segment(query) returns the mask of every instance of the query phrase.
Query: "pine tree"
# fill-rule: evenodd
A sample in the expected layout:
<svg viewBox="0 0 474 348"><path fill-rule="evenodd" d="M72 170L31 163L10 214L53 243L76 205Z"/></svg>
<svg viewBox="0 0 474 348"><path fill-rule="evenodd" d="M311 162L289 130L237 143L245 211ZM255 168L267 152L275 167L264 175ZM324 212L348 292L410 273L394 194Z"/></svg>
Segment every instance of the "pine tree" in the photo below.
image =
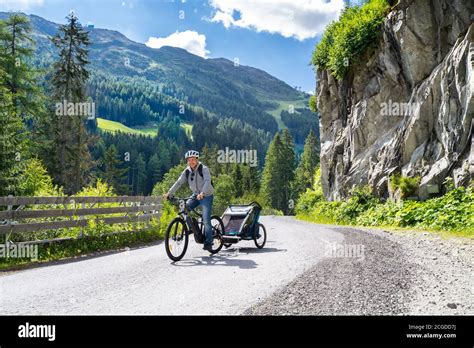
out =
<svg viewBox="0 0 474 348"><path fill-rule="evenodd" d="M125 176L127 171L127 169L120 168L121 162L118 158L116 147L112 143L112 145L108 147L104 155L103 162L103 171L102 178L108 185L113 187L116 193L121 193L126 191L126 185L124 185Z"/></svg>
<svg viewBox="0 0 474 348"><path fill-rule="evenodd" d="M23 125L20 119L16 117L13 111L13 105L11 99L11 95L6 87L4 87L4 81L5 75L4 71L0 69L0 196L5 196L10 194L14 195L18 184L18 175L21 169L17 156L18 150L23 144L22 138L16 135L23 133Z"/></svg>
<svg viewBox="0 0 474 348"><path fill-rule="evenodd" d="M282 201L285 202L285 206L279 209L284 211L285 214L287 214L291 211L294 204L295 197L292 190L292 182L294 181L296 165L296 160L295 147L293 139L288 129L284 129L282 136L283 152L281 160L281 164L279 169L281 173L284 184L282 188Z"/></svg>
<svg viewBox="0 0 474 348"><path fill-rule="evenodd" d="M160 161L158 156L159 155L155 154L150 157L150 158L147 165L147 180L148 178L146 193L147 193L151 192L156 183L161 179Z"/></svg>
<svg viewBox="0 0 474 348"><path fill-rule="evenodd" d="M251 179L250 182L250 191L257 194L259 192L261 184L261 173L258 168L257 166L251 166L249 169L249 174Z"/></svg>
<svg viewBox="0 0 474 348"><path fill-rule="evenodd" d="M233 195L238 198L243 196L244 191L244 187L243 176L241 166L241 165L237 163L233 165L232 174L231 174L233 186Z"/></svg>
<svg viewBox="0 0 474 348"><path fill-rule="evenodd" d="M243 173L244 191L248 193L254 194L258 194L260 189L260 174L257 166L251 166L247 164L244 164L242 168Z"/></svg>
<svg viewBox="0 0 474 348"><path fill-rule="evenodd" d="M175 147L172 146L176 144L171 145L169 141L160 140L158 141L157 152L158 156L160 165L160 173L166 173L173 164L174 163L172 159L172 152L174 148Z"/></svg>
<svg viewBox="0 0 474 348"><path fill-rule="evenodd" d="M134 172L134 180L132 188L132 193L135 195L144 195L146 186L146 165L142 154L140 152L133 164L132 169L133 174Z"/></svg>
<svg viewBox="0 0 474 348"><path fill-rule="evenodd" d="M201 150L200 157L200 161L206 164L212 172L213 167L214 167L211 161L210 152L210 146L209 148L207 141Z"/></svg>
<svg viewBox="0 0 474 348"><path fill-rule="evenodd" d="M277 133L270 145L266 155L265 164L262 176L262 182L261 193L266 202L274 208L281 210L287 215L290 211L291 187L291 183L294 177L295 157L293 139L287 130L284 130L282 134Z"/></svg>
<svg viewBox="0 0 474 348"><path fill-rule="evenodd" d="M0 63L3 67L5 72L4 79L4 85L11 97L11 101L13 106L12 112L24 121L29 121L35 118L41 117L44 112L44 97L37 83L38 75L38 71L33 68L30 61L34 53L34 42L31 35L31 26L28 18L20 14L13 13L4 21L0 21Z"/></svg>
<svg viewBox="0 0 474 348"><path fill-rule="evenodd" d="M89 62L87 47L89 43L88 32L83 29L76 16L72 12L66 17L68 23L59 27L57 35L51 39L53 43L59 51L59 60L53 64L54 72L52 79L53 93L53 99L58 103L77 105L88 102L85 91L85 86L89 73L86 67ZM51 124L53 128L53 134L57 150L54 159L60 164L54 168L57 180L63 185L66 193L70 194L79 191L89 178L89 171L93 164L89 150L92 139L86 128L87 115L75 114L66 116L63 109L63 113L59 115L55 112Z"/></svg>
<svg viewBox="0 0 474 348"><path fill-rule="evenodd" d="M307 137L305 142L303 151L300 162L296 171L295 179L294 184L294 190L298 196L302 193L308 188L312 187L314 183L314 173L317 166L319 162L319 150L316 136L311 130Z"/></svg>
<svg viewBox="0 0 474 348"><path fill-rule="evenodd" d="M283 145L281 141L280 133L276 133L276 134L269 146L266 156L262 177L262 184L261 193L265 201L271 206L278 209L283 203L281 197L282 197L280 189L283 184L281 176L278 175L279 162L281 157Z"/></svg>
<svg viewBox="0 0 474 348"><path fill-rule="evenodd" d="M218 147L214 144L211 148L206 141L204 146L201 151L200 161L204 163L209 169L211 173L211 175L215 175L216 176L220 173L220 169L221 165L218 162Z"/></svg>
<svg viewBox="0 0 474 348"><path fill-rule="evenodd" d="M29 61L33 53L33 41L31 37L31 28L28 20L24 15L12 14L4 21L0 21L0 195L19 194L19 178L21 173L26 167L26 160L29 156L28 141L29 136L26 124L42 116L44 111L42 106L43 98L42 92L37 86L37 72L30 66Z"/></svg>

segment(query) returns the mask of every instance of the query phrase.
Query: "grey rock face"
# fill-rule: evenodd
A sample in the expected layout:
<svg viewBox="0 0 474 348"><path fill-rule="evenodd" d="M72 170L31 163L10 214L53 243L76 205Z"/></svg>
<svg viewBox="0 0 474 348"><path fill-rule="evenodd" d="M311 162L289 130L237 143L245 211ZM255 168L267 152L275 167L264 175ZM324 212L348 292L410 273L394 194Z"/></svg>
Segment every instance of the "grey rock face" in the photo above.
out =
<svg viewBox="0 0 474 348"><path fill-rule="evenodd" d="M334 200L346 197L355 185L370 185L379 196L388 197L388 177L395 172L406 176L421 176L419 194L420 198L428 198L428 185L441 185L447 176L452 177L456 185L465 185L471 181L474 173L474 141L473 136L474 94L474 24L470 21L474 13L474 2L457 0L414 0L400 2L387 17L383 25L381 38L375 47L368 49L364 56L354 63L344 79L337 81L326 71L318 71L317 104L320 115L321 141L321 170L323 189L327 199Z"/></svg>

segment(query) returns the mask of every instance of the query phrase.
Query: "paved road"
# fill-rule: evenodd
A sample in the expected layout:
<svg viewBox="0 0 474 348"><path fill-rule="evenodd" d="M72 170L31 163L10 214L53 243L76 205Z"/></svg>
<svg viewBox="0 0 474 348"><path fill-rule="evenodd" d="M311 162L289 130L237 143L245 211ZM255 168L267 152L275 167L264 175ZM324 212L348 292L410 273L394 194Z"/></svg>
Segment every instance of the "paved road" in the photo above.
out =
<svg viewBox="0 0 474 348"><path fill-rule="evenodd" d="M167 258L163 243L116 253L75 261L41 267L0 275L0 313L28 315L79 314L239 314L269 296L278 289L295 279L324 258L327 243L343 243L344 234L329 227L302 222L289 217L278 217L268 216L261 219L267 228L268 236L266 247L260 250L256 248L253 242L240 242L238 248L223 249L218 255L211 256L192 241L184 259L175 264Z"/></svg>

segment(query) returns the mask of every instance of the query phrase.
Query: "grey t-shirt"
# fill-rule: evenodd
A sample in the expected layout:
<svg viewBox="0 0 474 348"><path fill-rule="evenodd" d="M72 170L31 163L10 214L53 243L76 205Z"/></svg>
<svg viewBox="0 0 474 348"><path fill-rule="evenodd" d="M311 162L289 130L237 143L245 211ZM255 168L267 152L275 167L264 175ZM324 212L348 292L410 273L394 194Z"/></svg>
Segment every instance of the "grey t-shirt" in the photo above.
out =
<svg viewBox="0 0 474 348"><path fill-rule="evenodd" d="M211 183L211 177L210 172L208 167L203 164L199 162L194 171L189 166L183 171L178 179L169 190L167 194L172 195L186 182L186 170L189 170L188 184L194 195L203 192L205 196L209 196L214 193L214 189ZM199 165L202 165L202 171L203 177L198 173L198 169Z"/></svg>

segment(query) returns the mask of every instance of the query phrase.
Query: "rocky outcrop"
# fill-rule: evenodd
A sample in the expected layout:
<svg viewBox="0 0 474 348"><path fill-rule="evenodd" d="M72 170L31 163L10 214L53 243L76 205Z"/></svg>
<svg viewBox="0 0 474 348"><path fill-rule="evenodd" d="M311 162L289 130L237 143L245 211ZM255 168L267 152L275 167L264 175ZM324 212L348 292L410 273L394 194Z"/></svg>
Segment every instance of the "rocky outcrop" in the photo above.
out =
<svg viewBox="0 0 474 348"><path fill-rule="evenodd" d="M323 191L328 199L335 200L345 198L355 185L370 185L379 196L387 198L389 175L397 173L407 176L421 176L419 194L420 198L428 198L430 185L441 185L448 176L452 176L456 185L465 185L472 180L474 169L474 142L473 138L474 90L474 2L458 0L402 0L388 15L383 25L379 42L354 64L345 78L339 81L334 79L327 71L317 71L317 104L320 115L321 149L321 168Z"/></svg>

